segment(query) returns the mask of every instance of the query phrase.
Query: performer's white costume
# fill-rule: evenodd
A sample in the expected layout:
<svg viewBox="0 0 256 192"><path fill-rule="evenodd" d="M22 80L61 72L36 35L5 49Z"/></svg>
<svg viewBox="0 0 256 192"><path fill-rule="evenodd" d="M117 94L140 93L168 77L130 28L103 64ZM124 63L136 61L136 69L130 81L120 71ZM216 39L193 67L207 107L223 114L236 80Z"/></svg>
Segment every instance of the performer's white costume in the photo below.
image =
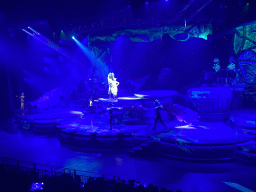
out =
<svg viewBox="0 0 256 192"><path fill-rule="evenodd" d="M117 85L118 87L119 83L114 76L114 73L109 73L108 76L108 81L109 87L108 94L110 95L112 94L114 98L117 96L117 91L118 93Z"/></svg>

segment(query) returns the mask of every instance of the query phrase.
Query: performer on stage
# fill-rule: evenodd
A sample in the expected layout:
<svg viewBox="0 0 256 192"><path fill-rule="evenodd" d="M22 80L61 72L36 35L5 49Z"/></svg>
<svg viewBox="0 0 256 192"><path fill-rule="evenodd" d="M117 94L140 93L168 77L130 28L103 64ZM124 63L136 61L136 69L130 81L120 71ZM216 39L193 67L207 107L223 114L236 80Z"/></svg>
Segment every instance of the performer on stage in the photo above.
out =
<svg viewBox="0 0 256 192"><path fill-rule="evenodd" d="M216 74L217 78L216 84L217 83L221 83L221 79L222 81L225 75L224 73L223 75L223 69L222 71L219 62L220 64L220 62L218 58L215 58L214 60L214 64L213 68Z"/></svg>
<svg viewBox="0 0 256 192"><path fill-rule="evenodd" d="M25 98L24 100L25 96L23 92L20 97L16 96L18 98L20 98L21 102L21 112L24 112L25 110L24 104L25 102Z"/></svg>
<svg viewBox="0 0 256 192"><path fill-rule="evenodd" d="M116 98L118 90L117 87L119 84L119 83L114 76L114 73L110 73L109 72L108 77L109 91L108 89L109 98L111 98L111 94L112 95L114 99L118 99Z"/></svg>
<svg viewBox="0 0 256 192"><path fill-rule="evenodd" d="M220 62L218 58L215 58L214 60L214 64L213 69L216 71L214 72L218 72L221 68L219 62Z"/></svg>
<svg viewBox="0 0 256 192"><path fill-rule="evenodd" d="M227 67L228 70L235 70L236 68L235 63L235 59L232 57L230 57L229 60L229 65Z"/></svg>
<svg viewBox="0 0 256 192"><path fill-rule="evenodd" d="M232 83L233 84L236 77L236 72L235 59L232 57L229 58L229 63L230 63L227 67L227 71L228 69L227 73L228 79L228 83Z"/></svg>
<svg viewBox="0 0 256 192"><path fill-rule="evenodd" d="M164 126L166 131L167 128L165 124L163 122L161 118L160 110L163 110L163 107L159 101L160 100L155 100L154 105L155 103L155 118L153 131L154 130L156 129L156 125L159 120Z"/></svg>

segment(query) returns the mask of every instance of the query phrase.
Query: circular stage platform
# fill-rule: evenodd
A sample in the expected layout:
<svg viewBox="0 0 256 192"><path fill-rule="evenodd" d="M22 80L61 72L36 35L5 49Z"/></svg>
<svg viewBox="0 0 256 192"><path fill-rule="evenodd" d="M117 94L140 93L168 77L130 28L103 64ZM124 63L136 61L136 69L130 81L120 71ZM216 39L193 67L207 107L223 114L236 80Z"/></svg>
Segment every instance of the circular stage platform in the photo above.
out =
<svg viewBox="0 0 256 192"><path fill-rule="evenodd" d="M200 122L196 125L177 126L175 131L171 133L167 134L161 134L157 135L158 139L162 144L159 150L162 156L174 159L179 159L191 161L218 162L227 161L235 159L234 152L237 146L241 145L253 140L254 137L232 128L221 122L215 123L206 123ZM181 129L178 132L177 129Z"/></svg>
<svg viewBox="0 0 256 192"><path fill-rule="evenodd" d="M256 142L254 141L252 141L247 144L242 145L237 147L235 151L235 155L237 159L238 162L244 164L249 165L256 166Z"/></svg>
<svg viewBox="0 0 256 192"><path fill-rule="evenodd" d="M114 122L111 130L110 128L108 116L108 113L104 113L99 116L95 116L95 114L89 114L75 120L68 120L64 122L57 126L57 135L59 140L63 143L74 146L78 147L95 148L120 148L133 147L140 144L145 140L150 138L150 135L145 133L147 125L126 125L118 122Z"/></svg>
<svg viewBox="0 0 256 192"><path fill-rule="evenodd" d="M241 128L246 129L252 130L256 130L256 109L252 108L247 108L243 109L239 109L235 110L230 113L229 120L235 125Z"/></svg>
<svg viewBox="0 0 256 192"><path fill-rule="evenodd" d="M159 125L155 131L152 130L153 125L115 125L112 131L107 123L107 119L94 119L91 125L88 123L89 115L79 120L67 122L57 126L58 130L58 139L63 143L73 146L95 148L114 148L135 147L134 150L135 154L159 155L163 157L184 161L199 162L219 162L234 161L236 157L235 153L238 146L246 145L254 139L254 136L245 133L237 129L231 127L222 122L199 122L194 125L186 125L175 120L166 122L168 128L165 130Z"/></svg>
<svg viewBox="0 0 256 192"><path fill-rule="evenodd" d="M90 148L134 148L133 154L146 155L157 155L176 160L196 162L221 162L232 161L238 159L242 162L249 162L246 158L248 154L253 157L255 156L255 143L253 143L256 135L249 134L240 128L232 127L223 122L198 122L192 125L188 125L175 120L168 120L164 121L167 126L167 130L159 123L155 131L152 129L154 124L146 125L128 125L118 121L117 118L113 123L113 129L110 131L109 116L107 112L98 114L91 111L84 111L84 115L79 111L64 109L49 109L48 111L44 110L39 110L29 114L22 115L16 114L17 121L22 128L32 130L36 133L47 134L57 133L57 137L61 143L72 146ZM256 163L256 158L251 158L250 164ZM245 148L250 150L245 150Z"/></svg>
<svg viewBox="0 0 256 192"><path fill-rule="evenodd" d="M178 94L178 92L173 90L151 90L149 91L143 91L135 93L134 95L139 98L147 98L158 99L162 98L171 97L177 94Z"/></svg>
<svg viewBox="0 0 256 192"><path fill-rule="evenodd" d="M77 111L68 109L58 108L51 108L47 110L43 109L39 109L34 111L28 112L23 113L25 114L19 113L15 113L15 115L14 116L17 122L18 126L18 128L23 129L32 130L35 132L33 133L42 134L51 134L56 133L56 125L61 124L59 123L68 119L76 118L84 114L80 111Z"/></svg>
<svg viewBox="0 0 256 192"><path fill-rule="evenodd" d="M105 106L110 106L108 105L117 106L137 106L142 105L142 101L146 99L132 96L128 96L126 97L119 97L116 99L98 98L100 99L95 102L98 102Z"/></svg>

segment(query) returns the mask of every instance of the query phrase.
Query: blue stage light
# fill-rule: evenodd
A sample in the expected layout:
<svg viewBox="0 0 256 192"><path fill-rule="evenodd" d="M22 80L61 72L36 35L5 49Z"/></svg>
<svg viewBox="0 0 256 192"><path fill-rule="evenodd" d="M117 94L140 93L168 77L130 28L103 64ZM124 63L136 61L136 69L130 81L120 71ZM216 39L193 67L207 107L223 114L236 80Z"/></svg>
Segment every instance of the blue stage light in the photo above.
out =
<svg viewBox="0 0 256 192"><path fill-rule="evenodd" d="M148 4L148 2L145 2L145 4Z"/></svg>
<svg viewBox="0 0 256 192"><path fill-rule="evenodd" d="M74 37L74 40L76 43L81 49L88 58L88 59L92 61L92 62L96 68L100 69L100 74L96 75L101 78L105 78L108 74L109 73L109 69L106 63L100 61L94 54L90 49L76 39Z"/></svg>
<svg viewBox="0 0 256 192"><path fill-rule="evenodd" d="M34 32L34 34L39 35L39 33L37 31L30 27L28 27L30 30Z"/></svg>
<svg viewBox="0 0 256 192"><path fill-rule="evenodd" d="M22 29L22 30L31 36L33 36L33 34L32 34L26 30L24 29Z"/></svg>
<svg viewBox="0 0 256 192"><path fill-rule="evenodd" d="M73 37L72 35L72 39L75 39L74 35Z"/></svg>

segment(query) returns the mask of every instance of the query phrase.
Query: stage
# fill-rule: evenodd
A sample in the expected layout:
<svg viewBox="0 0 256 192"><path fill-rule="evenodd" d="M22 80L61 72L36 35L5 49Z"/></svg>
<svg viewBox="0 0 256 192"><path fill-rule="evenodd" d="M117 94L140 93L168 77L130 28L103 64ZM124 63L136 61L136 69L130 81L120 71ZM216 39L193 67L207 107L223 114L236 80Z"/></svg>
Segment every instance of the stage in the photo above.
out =
<svg viewBox="0 0 256 192"><path fill-rule="evenodd" d="M57 137L60 143L66 146L73 147L100 149L119 149L130 148L129 156L159 156L175 160L197 162L222 162L237 161L249 164L256 164L255 151L255 140L256 130L255 125L256 113L255 109L239 109L231 111L232 89L223 87L222 88L208 87L201 87L188 90L188 99L200 116L194 118L191 110L180 105L173 104L173 101L179 92L170 90L155 90L138 92L130 96L124 96L116 99L106 98L100 98L92 102L90 106L58 108L32 109L30 112L20 113L15 113L16 121L19 128L35 132L33 134L53 135ZM157 98L167 108L160 111L161 117L166 126L166 130L162 124L158 122L156 130L153 130L155 117L155 105L154 103ZM230 118L217 118L224 115Z"/></svg>
<svg viewBox="0 0 256 192"><path fill-rule="evenodd" d="M248 154L244 155L244 153L249 153L250 156L255 156L253 148L255 145L255 135L246 133L242 127L235 125L231 122L227 121L223 122L203 122L199 121L189 125L174 119L164 120L168 130L164 130L164 126L158 122L156 130L152 130L154 124L125 124L117 120L113 122L113 129L110 131L109 119L109 115L107 111L100 113L96 113L96 108L92 109L60 109L52 108L54 109L42 110L27 114L18 114L16 115L19 128L30 130L37 134L54 134L62 144L72 147L112 149L121 148L131 148L130 155L135 156L160 156L176 160L196 162L226 162L239 160L239 162L248 163ZM249 164L255 164L255 159L251 158ZM253 149L246 151L243 146Z"/></svg>

